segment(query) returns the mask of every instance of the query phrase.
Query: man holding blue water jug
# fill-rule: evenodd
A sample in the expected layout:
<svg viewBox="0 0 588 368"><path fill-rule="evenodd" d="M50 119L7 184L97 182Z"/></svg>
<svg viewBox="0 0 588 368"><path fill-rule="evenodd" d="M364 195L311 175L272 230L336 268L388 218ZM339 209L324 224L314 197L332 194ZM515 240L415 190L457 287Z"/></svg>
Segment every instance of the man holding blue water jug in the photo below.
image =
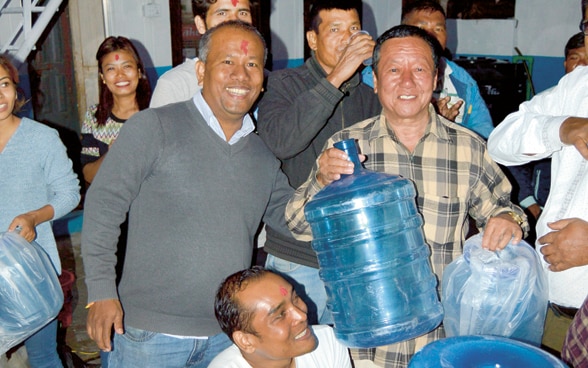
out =
<svg viewBox="0 0 588 368"><path fill-rule="evenodd" d="M484 232L483 247L492 250L501 250L510 243L517 244L529 228L523 211L510 201L511 186L499 167L488 155L483 138L464 127L450 122L436 113L431 98L436 85L441 48L437 40L423 29L407 25L392 27L377 39L373 55L375 90L383 107L381 114L360 122L333 135L327 142L322 153L305 183L299 187L287 206L286 216L293 234L300 240L312 241L312 234L304 215L304 207L320 189L340 178L342 174L353 174L353 166L345 153L332 147L335 142L355 138L361 153L367 157L365 169L402 176L414 182L417 191L416 204L424 222L423 229L426 243L430 246L432 268L438 279L442 279L445 267L461 255L463 242L468 231L468 215L474 219L478 228ZM372 348L351 349L355 367L405 367L416 352L429 342L445 337L444 328L440 326L427 334L403 342Z"/></svg>

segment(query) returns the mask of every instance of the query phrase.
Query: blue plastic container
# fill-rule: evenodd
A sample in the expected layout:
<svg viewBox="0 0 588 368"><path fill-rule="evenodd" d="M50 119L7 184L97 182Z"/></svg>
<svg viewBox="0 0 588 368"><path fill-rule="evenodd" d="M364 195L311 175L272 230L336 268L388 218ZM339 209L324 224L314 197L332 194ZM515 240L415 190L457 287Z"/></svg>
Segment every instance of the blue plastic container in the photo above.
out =
<svg viewBox="0 0 588 368"><path fill-rule="evenodd" d="M423 222L415 203L416 190L413 183L403 177L370 171L363 168L359 160L355 140L348 140L335 143L335 147L344 150L355 164L355 174L345 176L322 189L305 207L305 215L313 233L312 247L317 253L321 278L325 283L328 299L328 307L333 314L335 335L350 347L369 347L380 346L410 339L431 331L442 322L443 312L436 290L437 282L430 265L430 249L425 243L422 227Z"/></svg>
<svg viewBox="0 0 588 368"><path fill-rule="evenodd" d="M567 365L560 360L540 349L531 345L502 337L488 336L459 336L438 340L427 345L413 357L408 368L461 368L465 367L480 368L527 368L567 368Z"/></svg>

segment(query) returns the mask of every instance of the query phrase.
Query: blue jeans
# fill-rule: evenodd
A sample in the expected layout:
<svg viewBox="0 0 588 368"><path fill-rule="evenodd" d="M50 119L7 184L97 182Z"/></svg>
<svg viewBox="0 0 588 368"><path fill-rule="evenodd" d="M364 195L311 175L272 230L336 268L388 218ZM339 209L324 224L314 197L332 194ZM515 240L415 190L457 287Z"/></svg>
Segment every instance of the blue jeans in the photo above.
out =
<svg viewBox="0 0 588 368"><path fill-rule="evenodd" d="M315 268L306 266L285 260L272 255L268 254L266 262L266 268L276 272L285 277L294 287L299 296L304 300L308 308L308 320L310 324L328 324L332 325L334 323L332 313L327 307L327 295L324 283L319 276L319 270Z"/></svg>
<svg viewBox="0 0 588 368"><path fill-rule="evenodd" d="M57 351L57 329L58 323L56 318L44 327L24 341L27 352L30 368L62 368L63 366Z"/></svg>
<svg viewBox="0 0 588 368"><path fill-rule="evenodd" d="M100 356L101 368L108 368L108 360L109 358L110 352L108 352L100 350ZM111 347L113 343L114 342L111 342Z"/></svg>
<svg viewBox="0 0 588 368"><path fill-rule="evenodd" d="M164 334L137 329L126 325L124 335L114 334L114 346L108 357L108 367L113 368L146 368L150 367L163 368L167 367L172 368L185 367L206 368L216 355L233 344L224 333L211 336L207 339L179 338L168 336Z"/></svg>

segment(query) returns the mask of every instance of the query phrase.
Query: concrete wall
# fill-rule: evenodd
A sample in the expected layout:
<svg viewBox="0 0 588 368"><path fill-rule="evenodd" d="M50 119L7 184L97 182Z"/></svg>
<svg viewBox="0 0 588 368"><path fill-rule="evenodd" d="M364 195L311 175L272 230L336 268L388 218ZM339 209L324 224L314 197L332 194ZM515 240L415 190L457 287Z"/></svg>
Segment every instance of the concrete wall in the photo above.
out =
<svg viewBox="0 0 588 368"><path fill-rule="evenodd" d="M581 17L579 0L516 0L515 19L505 20L448 20L449 35L448 46L455 56L483 56L501 58L509 60L516 54L515 46L525 55L533 57L533 78L536 90L541 91L556 83L563 74L563 49L568 37L579 31L578 26ZM106 35L124 35L136 43L147 67L147 71L153 84L158 75L171 68L171 38L168 0L105 0L99 1L69 0L69 9L72 21L72 31L79 96L90 103L97 101L96 68L94 57L97 47ZM302 63L305 42L302 16L303 0L272 0L271 24L274 68L292 67ZM399 24L402 0L364 0L364 27L375 37L390 27ZM0 43L8 35L15 21L11 17L0 23ZM9 4L16 4L19 0L8 0ZM84 111L86 106L80 106L80 110Z"/></svg>

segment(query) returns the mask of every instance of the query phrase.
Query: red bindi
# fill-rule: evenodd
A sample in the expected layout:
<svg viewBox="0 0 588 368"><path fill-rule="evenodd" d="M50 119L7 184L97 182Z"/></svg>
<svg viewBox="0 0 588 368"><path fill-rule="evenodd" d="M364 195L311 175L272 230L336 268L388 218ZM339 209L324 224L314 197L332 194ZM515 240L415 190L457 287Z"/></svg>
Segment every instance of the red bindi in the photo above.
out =
<svg viewBox="0 0 588 368"><path fill-rule="evenodd" d="M281 286L279 287L280 293L282 296L286 296L287 295L287 291L285 287Z"/></svg>
<svg viewBox="0 0 588 368"><path fill-rule="evenodd" d="M239 0L231 0L232 5L235 7L237 6Z"/></svg>
<svg viewBox="0 0 588 368"><path fill-rule="evenodd" d="M241 50L246 54L244 55L248 55L248 49L249 41L243 40L241 43Z"/></svg>
<svg viewBox="0 0 588 368"><path fill-rule="evenodd" d="M118 61L119 59L119 55L117 54L115 54L115 60Z"/></svg>

